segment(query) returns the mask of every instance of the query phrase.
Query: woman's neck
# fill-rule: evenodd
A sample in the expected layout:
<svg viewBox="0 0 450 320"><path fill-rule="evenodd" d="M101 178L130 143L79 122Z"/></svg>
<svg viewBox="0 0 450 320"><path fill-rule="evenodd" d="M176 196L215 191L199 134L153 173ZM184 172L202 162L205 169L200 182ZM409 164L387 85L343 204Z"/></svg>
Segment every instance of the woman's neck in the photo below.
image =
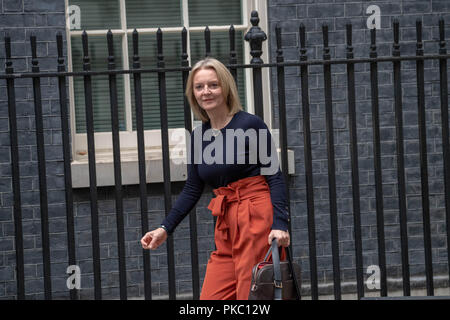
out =
<svg viewBox="0 0 450 320"><path fill-rule="evenodd" d="M229 115L228 108L222 108L224 109L207 111L210 120L211 128L216 129L221 129L227 125L232 118L232 115Z"/></svg>

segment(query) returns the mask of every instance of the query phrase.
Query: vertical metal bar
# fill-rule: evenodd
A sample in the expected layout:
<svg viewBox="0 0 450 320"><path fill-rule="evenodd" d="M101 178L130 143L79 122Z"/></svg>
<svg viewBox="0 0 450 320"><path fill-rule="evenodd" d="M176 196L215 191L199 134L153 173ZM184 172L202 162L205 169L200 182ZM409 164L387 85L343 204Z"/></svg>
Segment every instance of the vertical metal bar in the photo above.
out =
<svg viewBox="0 0 450 320"><path fill-rule="evenodd" d="M406 297L410 295L408 245L407 231L406 200L405 174L404 161L404 151L402 103L401 70L401 61L393 61L394 75L394 89L395 111L396 135L397 157L398 190L399 211L401 246L402 266L403 288L403 293ZM399 24L397 20L394 20L393 24L394 32L394 41L392 55L395 57L400 57L399 32Z"/></svg>
<svg viewBox="0 0 450 320"><path fill-rule="evenodd" d="M207 57L211 56L211 37L210 30L208 26L207 25L204 31L205 49L205 57ZM213 227L215 228L217 221L217 217L215 216L212 217L214 224L213 222Z"/></svg>
<svg viewBox="0 0 450 320"><path fill-rule="evenodd" d="M424 60L416 60L417 85L418 103L418 120L419 136L420 152L421 174L422 204L424 235L425 265L427 289L427 296L434 296L433 274L432 257L431 235L430 222L430 212L429 199L428 176L427 151L426 126L425 99L424 78ZM417 46L416 55L419 56L423 56L422 27L421 20L416 21Z"/></svg>
<svg viewBox="0 0 450 320"><path fill-rule="evenodd" d="M311 296L313 300L318 300L318 286L317 263L315 227L314 208L314 198L313 179L312 174L313 170L312 163L311 140L310 118L309 101L308 65L301 65L300 70L301 78L300 76L301 83L302 103L303 125L304 147L305 177L307 205L308 234L309 248L309 257L311 285ZM301 46L300 51L300 61L305 62L307 61L306 37L305 27L302 23L299 28L299 42Z"/></svg>
<svg viewBox="0 0 450 320"><path fill-rule="evenodd" d="M85 110L86 116L87 141L88 147L88 151L90 190L91 224L92 239L93 259L94 281L94 295L96 300L100 300L102 296L101 287L101 276L100 253L99 233L98 210L98 203L96 171L95 143L94 138L94 123L93 114L91 75L84 75ZM88 50L88 37L86 31L83 31L82 37L83 53L83 71L90 71L90 60Z"/></svg>
<svg viewBox="0 0 450 320"><path fill-rule="evenodd" d="M34 101L36 134L39 180L40 202L41 228L43 263L44 289L44 296L46 300L52 300L51 277L50 254L49 224L48 217L47 182L46 179L46 170L43 121L41 92L40 78L37 76L32 78L33 84L33 91ZM32 57L31 61L33 73L39 73L39 69L37 57L36 37L33 33L30 37Z"/></svg>
<svg viewBox="0 0 450 320"><path fill-rule="evenodd" d="M211 55L211 35L210 30L208 26L207 25L204 32L205 48L205 57L210 57Z"/></svg>
<svg viewBox="0 0 450 320"><path fill-rule="evenodd" d="M184 67L189 67L188 55L187 50L187 30L184 26L181 35L182 43L181 66ZM183 95L184 97L184 105L183 103L184 109L184 115L185 127L190 133L192 130L192 125L191 110L187 99L185 95ZM189 75L189 70L184 70L182 71L183 93L185 92L186 88L187 79Z"/></svg>
<svg viewBox="0 0 450 320"><path fill-rule="evenodd" d="M73 206L72 178L71 171L71 156L69 132L69 119L67 98L66 91L66 76L58 76L58 85L60 105L61 126L62 134L63 153L64 165L65 192L66 206L67 236L68 260L70 265L76 265L75 234ZM63 39L62 35L59 31L56 37L58 56L58 72L65 72L64 58L63 53ZM70 290L70 294L71 300L79 300L79 293L76 287Z"/></svg>
<svg viewBox="0 0 450 320"><path fill-rule="evenodd" d="M350 152L351 152L352 180L353 211L354 225L355 252L356 264L357 293L358 299L364 297L363 261L362 253L362 249L360 207L359 171L358 160L357 138L355 85L355 76L354 63L349 62L347 65L347 79L349 112ZM354 57L352 43L352 24L346 24L347 42L347 59L353 59Z"/></svg>
<svg viewBox="0 0 450 320"><path fill-rule="evenodd" d="M330 203L331 244L332 246L333 273L334 283L334 291L335 299L340 300L341 298L341 283L339 257L338 227L337 218L336 182L335 171L334 139L332 100L331 75L331 65L326 62L331 59L330 54L330 50L328 46L328 27L325 23L322 27L323 34L324 52L323 56L324 64L324 83L326 128L327 142L328 164L329 199Z"/></svg>
<svg viewBox="0 0 450 320"><path fill-rule="evenodd" d="M14 223L16 255L17 289L17 299L21 300L25 299L24 261L23 231L22 224L22 210L21 205L20 182L19 159L18 145L16 108L14 78L7 78L8 111L9 121L10 140L11 150L10 148L13 197L14 207ZM5 44L5 73L11 75L14 73L12 65L11 54L11 38L7 33L4 38Z"/></svg>
<svg viewBox="0 0 450 320"><path fill-rule="evenodd" d="M250 53L252 57L251 61L253 72L253 81L254 101L254 105L255 115L259 116L262 119L264 119L263 96L262 85L262 71L260 65L263 64L263 60L261 59L262 51L262 42L267 40L267 36L263 30L258 26L260 19L259 19L257 11L252 11L250 20L252 24L252 26L246 35L244 39L250 43L250 47L251 49Z"/></svg>
<svg viewBox="0 0 450 320"><path fill-rule="evenodd" d="M195 206L189 214L190 235L191 257L192 286L193 292L193 299L198 300L200 296L199 262L198 257L197 227L196 209ZM181 67L189 67L189 64L187 50L187 32L186 28L183 28L182 33L182 44ZM192 124L191 111L189 104L185 95L184 96L184 118L185 128L190 134L192 131ZM183 93L186 91L186 85L189 74L189 70L183 70L182 73ZM186 149L191 147L187 142L186 144ZM189 155L191 153L186 153Z"/></svg>
<svg viewBox="0 0 450 320"><path fill-rule="evenodd" d="M143 114L142 100L141 73L137 72L133 72L135 96L135 112L136 126L137 144L138 158L139 180L140 199L141 223L142 233L144 234L149 230L148 219L147 190L146 179L145 148ZM151 284L151 267L150 254L149 250L143 250L144 272L144 285L145 299L148 300L152 299ZM140 60L138 52L138 33L136 29L133 30L133 71L140 69Z"/></svg>
<svg viewBox="0 0 450 320"><path fill-rule="evenodd" d="M285 189L287 205L287 209L289 218L288 230L290 235L292 235L291 213L289 189L290 181L288 161L287 133L286 114L285 87L285 77L284 66L277 66L277 76L279 119L279 131L281 155L281 164L283 169L282 172L285 183ZM281 27L277 24L275 29L276 33L277 51L277 63L283 63L284 60L282 48ZM287 251L289 253L293 242L291 238L290 247ZM301 299L300 295L298 298Z"/></svg>
<svg viewBox="0 0 450 320"><path fill-rule="evenodd" d="M282 172L285 183L285 188L287 203L287 209L289 216L289 223L288 227L289 231L289 234L292 234L290 202L289 191L290 180L288 164L287 135L286 112L285 83L285 77L284 66L277 65L277 75L279 120L279 130L281 157L281 162ZM284 61L282 46L281 31L281 27L277 24L275 28L276 35L277 49L277 55L276 59L277 63L283 63ZM292 246L292 239L291 244Z"/></svg>
<svg viewBox="0 0 450 320"><path fill-rule="evenodd" d="M446 220L447 242L447 250L448 266L449 278L450 276L450 154L449 131L448 99L447 61L448 59L444 58L439 60L440 78L440 90L441 110L442 132L443 163L444 179L444 189ZM439 33L440 37L439 46L439 54L443 55L447 53L445 37L445 23L443 17L439 21Z"/></svg>
<svg viewBox="0 0 450 320"><path fill-rule="evenodd" d="M118 104L117 91L117 80L115 74L109 74L110 103L111 111L112 136L113 148L114 173L115 185L116 222L117 228L117 234L119 266L120 300L127 300L127 288L125 252L124 222L123 201L120 148L119 125ZM107 34L108 56L108 70L116 70L115 61L113 39L113 35L110 29Z"/></svg>
<svg viewBox="0 0 450 320"><path fill-rule="evenodd" d="M160 107L161 135L162 145L163 165L164 187L165 213L167 217L172 207L171 195L172 197L171 187L170 168L169 147L168 124L167 102L166 89L166 77L164 70L158 71L158 76ZM170 235L167 240L167 253L168 271L169 293L169 299L173 300L176 299L175 267L173 235ZM163 53L163 46L162 31L158 27L157 36L158 57L157 68L164 69L165 65Z"/></svg>
<svg viewBox="0 0 450 320"><path fill-rule="evenodd" d="M253 67L253 76L254 98L254 103L255 115L259 116L262 119L264 119L263 101L262 80L262 72L261 67Z"/></svg>
<svg viewBox="0 0 450 320"><path fill-rule="evenodd" d="M377 227L378 257L378 263L380 270L380 282L381 296L387 296L386 256L385 252L384 219L383 196L381 166L380 126L379 121L379 105L378 82L378 66L377 62L371 62L370 65L371 92L372 114L373 142L373 146L375 178L376 213ZM377 58L376 35L376 30L374 27L371 31L371 35L370 58Z"/></svg>
<svg viewBox="0 0 450 320"><path fill-rule="evenodd" d="M231 25L229 31L229 40L230 52L229 63L232 65L237 64L236 50L235 45L235 29L233 25ZM230 67L230 71L233 76L236 83L236 85L238 85L237 76L237 69L234 67Z"/></svg>

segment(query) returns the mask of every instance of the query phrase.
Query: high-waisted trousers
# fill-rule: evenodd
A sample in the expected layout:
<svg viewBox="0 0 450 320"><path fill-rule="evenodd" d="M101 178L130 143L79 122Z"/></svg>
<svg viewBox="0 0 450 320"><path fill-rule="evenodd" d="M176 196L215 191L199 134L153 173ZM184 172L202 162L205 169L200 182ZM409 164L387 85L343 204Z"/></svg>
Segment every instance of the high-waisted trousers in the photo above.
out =
<svg viewBox="0 0 450 320"><path fill-rule="evenodd" d="M205 300L247 300L251 284L252 269L255 264L262 261L269 248L268 239L273 220L273 208L271 200L269 187L264 176L259 175L238 180L229 184L225 187L221 187L213 190L216 196L211 201L208 207L217 218L215 232L215 238L216 250L212 252L208 262L200 299Z"/></svg>

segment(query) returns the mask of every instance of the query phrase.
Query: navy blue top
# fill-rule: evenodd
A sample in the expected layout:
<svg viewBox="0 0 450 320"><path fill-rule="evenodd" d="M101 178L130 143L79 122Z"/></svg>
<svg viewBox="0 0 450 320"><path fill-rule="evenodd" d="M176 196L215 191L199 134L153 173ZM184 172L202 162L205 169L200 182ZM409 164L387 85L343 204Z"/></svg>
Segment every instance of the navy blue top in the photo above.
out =
<svg viewBox="0 0 450 320"><path fill-rule="evenodd" d="M274 210L272 229L287 231L288 227L288 216L285 183L279 167L276 149L269 130L265 123L259 117L240 110L233 117L227 125L220 130L221 134L217 135L218 131L214 134L209 121L195 128L191 134L190 149L188 147L188 157L190 161L187 165L188 178L182 191L171 210L162 223L170 235L176 227L192 209L202 195L205 183L214 188L225 187L230 183L246 177L264 175L269 186L271 199ZM227 156L226 150L230 150L233 145L234 153ZM250 138L241 139L243 132ZM264 134L259 134L260 130Z"/></svg>

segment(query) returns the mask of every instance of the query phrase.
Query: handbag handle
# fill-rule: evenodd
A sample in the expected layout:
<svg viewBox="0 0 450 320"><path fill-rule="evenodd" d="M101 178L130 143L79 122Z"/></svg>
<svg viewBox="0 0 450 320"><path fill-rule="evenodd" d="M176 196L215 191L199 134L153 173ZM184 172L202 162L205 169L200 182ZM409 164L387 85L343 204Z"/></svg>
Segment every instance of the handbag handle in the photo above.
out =
<svg viewBox="0 0 450 320"><path fill-rule="evenodd" d="M278 249L278 247L276 239L273 239L271 245L272 257L274 273L274 300L282 300L282 280L280 262L280 257Z"/></svg>
<svg viewBox="0 0 450 320"><path fill-rule="evenodd" d="M274 300L282 300L282 280L280 264L280 256L279 252L276 238L274 238L270 247L264 259L266 262L270 254L272 251L272 257L274 273ZM286 254L294 285L297 297L297 300L300 300L300 291L292 260L290 249L288 246L286 249Z"/></svg>

